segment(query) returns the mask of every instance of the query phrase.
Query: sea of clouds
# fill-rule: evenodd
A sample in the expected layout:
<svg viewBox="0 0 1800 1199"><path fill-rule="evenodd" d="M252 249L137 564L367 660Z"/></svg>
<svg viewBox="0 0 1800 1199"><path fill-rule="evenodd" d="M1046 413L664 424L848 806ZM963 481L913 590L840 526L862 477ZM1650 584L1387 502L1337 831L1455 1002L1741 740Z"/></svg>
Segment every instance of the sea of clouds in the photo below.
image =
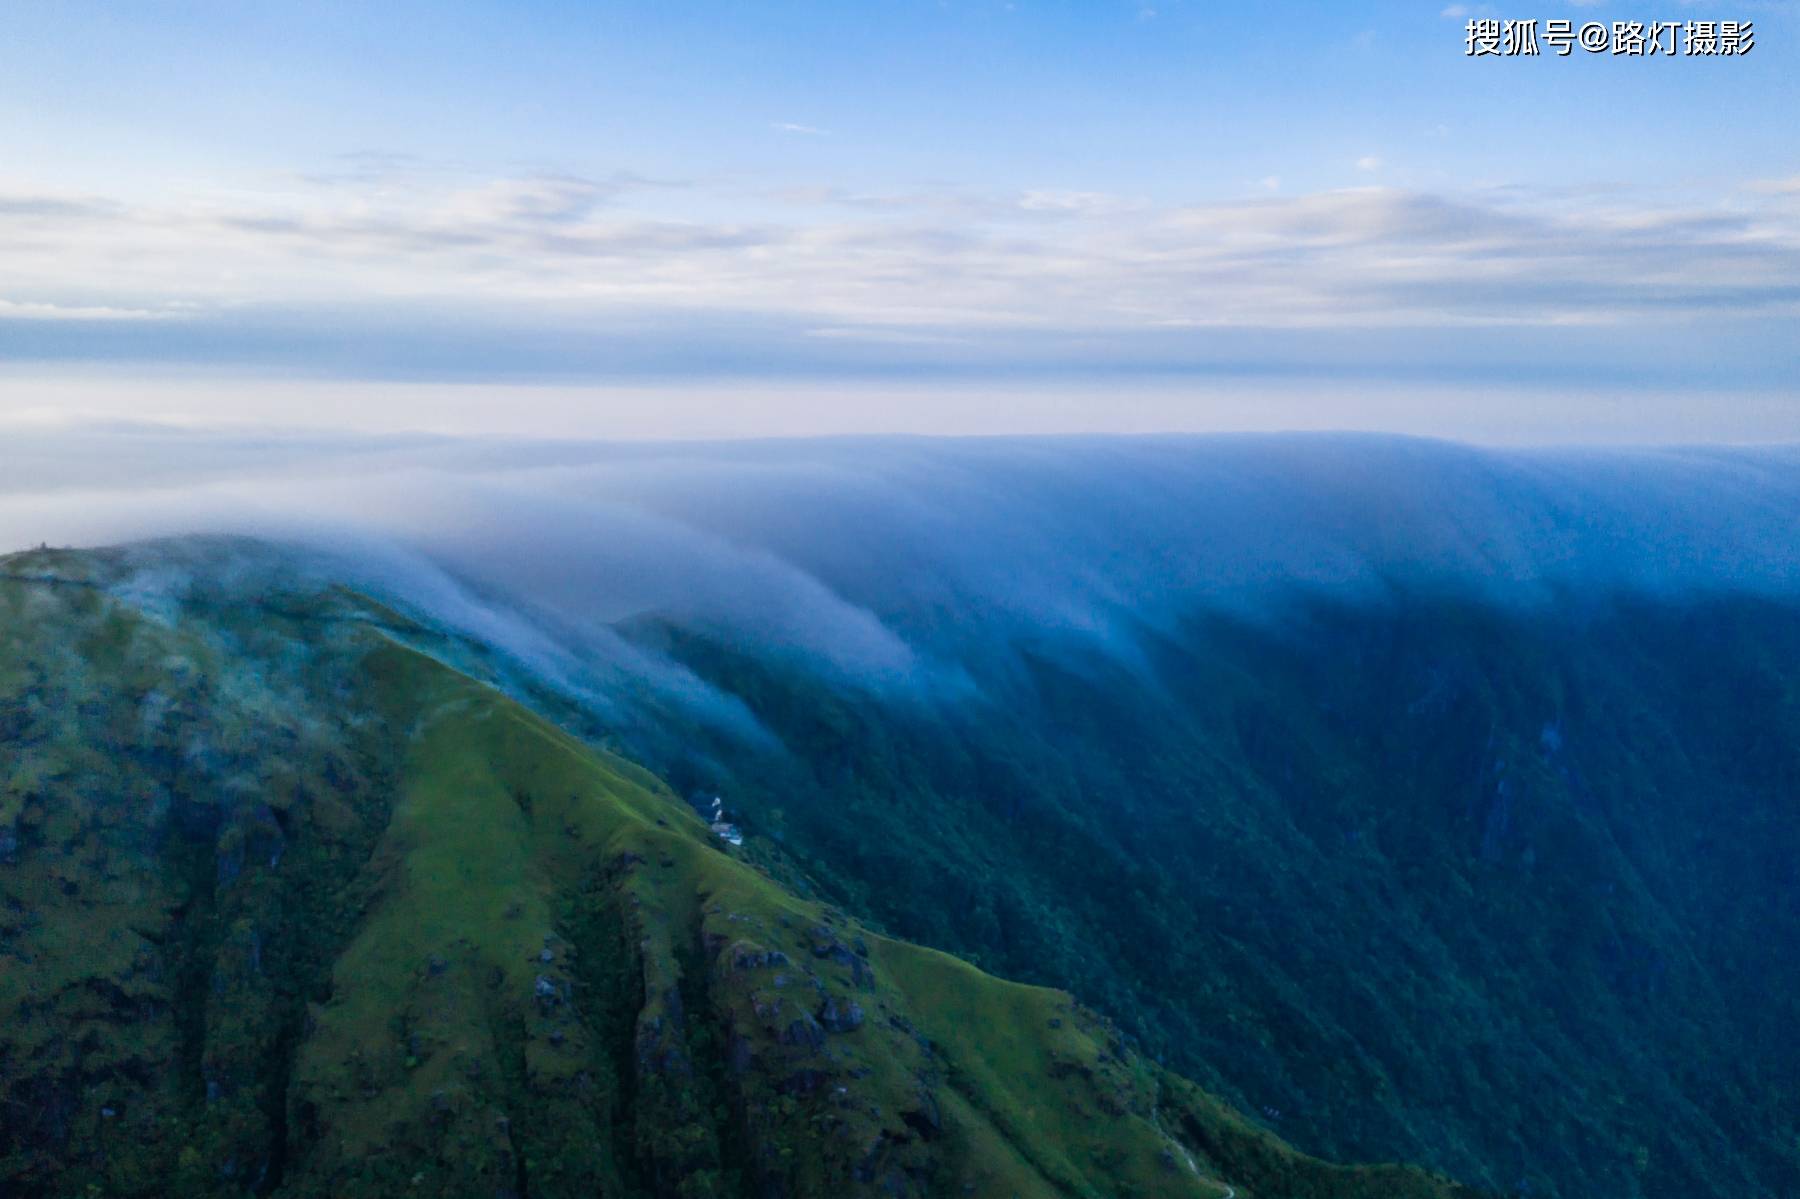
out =
<svg viewBox="0 0 1800 1199"><path fill-rule="evenodd" d="M566 689L598 696L623 677L693 698L706 688L619 630L636 617L660 617L878 687L966 686L959 664L1022 638L1074 638L1129 651L1136 630L1162 628L1211 606L1267 617L1299 593L1378 598L1395 588L1450 589L1508 604L1541 605L1615 593L1800 593L1800 448L1494 450L1403 437L1343 435L930 439L886 438L643 444L249 432L116 423L9 423L0 488L0 552L41 544L91 546L200 534L248 536L276 543L311 572L376 593L506 652ZM146 587L194 586L154 552L143 555Z"/></svg>

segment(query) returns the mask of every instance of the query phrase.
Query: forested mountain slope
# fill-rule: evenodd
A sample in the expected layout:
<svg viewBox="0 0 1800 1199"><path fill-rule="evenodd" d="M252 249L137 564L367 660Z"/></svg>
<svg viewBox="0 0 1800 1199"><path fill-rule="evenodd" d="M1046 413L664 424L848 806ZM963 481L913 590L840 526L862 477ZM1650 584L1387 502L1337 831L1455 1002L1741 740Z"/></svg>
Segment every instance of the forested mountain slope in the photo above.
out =
<svg viewBox="0 0 1800 1199"><path fill-rule="evenodd" d="M1131 1048L1108 1022L1055 991L999 981L954 958L880 935L832 906L793 895L739 859L649 773L566 733L450 663L482 661L482 652L344 589L250 590L225 578L242 547L210 555L139 549L130 555L41 551L0 560L0 1194L29 1196L905 1196L1451 1197L1462 1189L1409 1168L1336 1168L1303 1156Z"/></svg>
<svg viewBox="0 0 1800 1199"><path fill-rule="evenodd" d="M909 937L956 950L1005 975L1066 988L1118 1018L1160 1059L1195 1076L1302 1145L1333 1155L1418 1159L1495 1189L1575 1197L1800 1194L1800 810L1800 606L1743 596L1573 598L1525 612L1398 588L1377 602L1297 598L1277 619L1200 615L1169 631L1141 630L1142 656L1128 662L1077 643L1041 642L987 671L970 659L979 697L932 700L859 690L789 659L650 621L635 631L759 714L781 744L762 757L709 746L701 727L656 763L686 788L728 794L758 847L825 883L827 895Z"/></svg>
<svg viewBox="0 0 1800 1199"><path fill-rule="evenodd" d="M1305 1151L1342 1161L1413 1161L1493 1191L1574 1199L1714 1199L1800 1193L1800 812L1800 451L1793 447L1499 450L1379 436L907 439L644 445L403 439L319 444L122 430L16 437L21 472L1 481L0 534L85 544L198 530L277 539L280 553L229 542L158 542L107 559L112 594L154 618L184 594L221 609L262 594L319 595L342 583L444 632L430 652L591 745L606 745L709 811L716 795L747 836L732 856L762 868L785 892L1020 982L1063 989L1118 1024L1124 1042ZM326 728L368 700L331 702Z"/></svg>

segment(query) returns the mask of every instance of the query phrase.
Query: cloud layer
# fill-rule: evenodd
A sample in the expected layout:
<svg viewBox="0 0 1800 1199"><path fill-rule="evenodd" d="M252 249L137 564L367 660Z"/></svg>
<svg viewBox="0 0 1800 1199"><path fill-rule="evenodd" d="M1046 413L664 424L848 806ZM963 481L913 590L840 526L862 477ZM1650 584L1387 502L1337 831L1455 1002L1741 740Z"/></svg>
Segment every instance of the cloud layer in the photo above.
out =
<svg viewBox="0 0 1800 1199"><path fill-rule="evenodd" d="M1570 331L1611 339L1599 356L1619 368L1634 346L1717 364L1694 328L1781 329L1800 315L1800 199L1780 181L1676 200L1624 191L1551 194L1502 189L1446 194L1373 187L1182 206L1083 191L852 193L828 186L748 187L731 182L539 175L489 179L392 156L366 155L256 189L196 190L152 200L65 192L17 180L0 184L0 343L14 357L232 362L365 373L414 370L448 376L545 372L597 378L645 369L748 371L1088 362L1113 368L1176 367L1244 332L1329 347L1332 338L1421 333L1441 346L1500 342L1524 355L1550 353ZM1773 332L1755 364L1768 380L1791 379L1794 363ZM1562 349L1563 361L1519 364L1579 371L1583 351Z"/></svg>
<svg viewBox="0 0 1800 1199"><path fill-rule="evenodd" d="M243 534L303 547L310 570L410 606L507 652L564 689L603 704L631 679L686 701L709 698L689 675L631 642L620 630L647 616L703 630L882 688L962 688L966 664L1022 641L1093 644L1130 658L1139 636L1211 609L1277 621L1289 600L1322 593L1372 603L1396 587L1427 587L1517 606L1599 601L1618 593L1675 597L1725 591L1787 597L1800 594L1800 451L1760 450L1492 452L1439 442L1356 436L937 440L881 439L636 446L411 438L274 438L133 426L14 425L7 430L12 471L0 484L0 545L93 544L188 533ZM744 713L721 703L725 716L748 728Z"/></svg>

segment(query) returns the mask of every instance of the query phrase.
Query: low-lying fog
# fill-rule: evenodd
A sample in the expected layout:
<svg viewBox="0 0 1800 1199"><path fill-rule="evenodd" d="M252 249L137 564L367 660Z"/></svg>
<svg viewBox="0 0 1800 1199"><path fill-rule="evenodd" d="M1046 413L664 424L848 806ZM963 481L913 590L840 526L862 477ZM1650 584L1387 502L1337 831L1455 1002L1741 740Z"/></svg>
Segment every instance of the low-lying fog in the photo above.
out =
<svg viewBox="0 0 1800 1199"><path fill-rule="evenodd" d="M7 425L0 491L0 552L38 545L98 545L180 534L243 534L303 546L315 567L420 609L568 681L596 661L651 676L658 668L613 633L615 622L650 612L807 656L874 683L943 678L968 646L1001 646L1013 634L1070 634L1126 645L1136 624L1159 625L1206 604L1267 611L1296 585L1370 594L1396 584L1467 588L1507 603L1537 604L1591 591L1800 591L1800 449L1496 450L1393 437L1346 435L944 440L888 439L636 444L266 435L147 426Z"/></svg>

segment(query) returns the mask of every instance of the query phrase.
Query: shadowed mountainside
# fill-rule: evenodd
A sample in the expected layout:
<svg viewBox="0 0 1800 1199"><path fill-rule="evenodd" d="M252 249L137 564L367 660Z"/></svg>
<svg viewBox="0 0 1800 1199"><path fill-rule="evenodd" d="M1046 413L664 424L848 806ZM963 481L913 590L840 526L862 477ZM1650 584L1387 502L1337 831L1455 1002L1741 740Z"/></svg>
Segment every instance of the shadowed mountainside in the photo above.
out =
<svg viewBox="0 0 1800 1199"><path fill-rule="evenodd" d="M1349 602L1298 594L1253 621L1212 613L1167 630L1141 629L1134 661L1054 636L1021 645L1012 659L966 658L975 687L942 701L864 689L750 642L647 620L633 631L760 715L780 748L734 750L698 725L639 754L683 788L724 793L748 834L746 850L901 935L968 955L998 973L1064 988L1112 1015L1151 1052L1313 1151L1336 1157L1418 1160L1496 1190L1610 1199L1800 1193L1800 1056L1790 1032L1800 1015L1800 606L1726 592L1677 598L1575 595L1547 609L1516 610L1398 586L1384 598Z"/></svg>

